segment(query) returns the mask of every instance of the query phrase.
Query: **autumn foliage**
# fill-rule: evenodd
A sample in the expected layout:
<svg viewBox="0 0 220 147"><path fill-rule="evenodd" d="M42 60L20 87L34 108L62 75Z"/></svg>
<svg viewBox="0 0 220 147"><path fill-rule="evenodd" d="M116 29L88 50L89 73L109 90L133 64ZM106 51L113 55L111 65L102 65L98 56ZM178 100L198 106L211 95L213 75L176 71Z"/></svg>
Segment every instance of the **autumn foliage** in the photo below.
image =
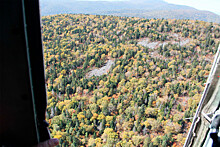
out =
<svg viewBox="0 0 220 147"><path fill-rule="evenodd" d="M42 26L47 89L48 102L47 115L47 119L50 124L49 128L52 136L60 139L60 146L106 146L110 147L139 146L182 146L186 137L190 123L190 119L184 119L193 117L203 91L206 80L215 54L220 40L220 28L218 24L204 22L200 21L184 20L148 19L93 15L70 15L61 15L47 16L42 18ZM87 76L91 71L103 67L110 60L114 62L106 74L99 76ZM144 40L148 40L155 47L141 44ZM186 44L180 44L181 40L187 40Z"/></svg>

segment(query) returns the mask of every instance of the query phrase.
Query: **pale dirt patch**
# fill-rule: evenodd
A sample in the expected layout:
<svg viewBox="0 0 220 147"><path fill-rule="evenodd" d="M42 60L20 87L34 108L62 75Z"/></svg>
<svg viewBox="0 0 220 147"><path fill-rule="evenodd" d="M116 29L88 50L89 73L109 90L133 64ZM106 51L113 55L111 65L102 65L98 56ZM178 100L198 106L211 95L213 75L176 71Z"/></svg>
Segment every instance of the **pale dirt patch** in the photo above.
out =
<svg viewBox="0 0 220 147"><path fill-rule="evenodd" d="M93 76L100 76L106 74L107 74L107 73L111 67L113 64L114 66L114 61L110 60L108 60L106 64L106 65L103 66L103 67L96 69L91 70L89 73L87 73L86 77L89 78Z"/></svg>
<svg viewBox="0 0 220 147"><path fill-rule="evenodd" d="M179 34L174 34L176 33L170 35L173 39L170 41L166 41L162 42L160 41L150 42L150 38L141 39L141 40L137 43L146 47L149 47L151 49L156 49L156 48L161 46L162 44L163 46L169 44L167 43L176 44L180 44L180 46L183 46L190 42L190 39L181 37L180 38ZM181 41L176 41L179 40Z"/></svg>

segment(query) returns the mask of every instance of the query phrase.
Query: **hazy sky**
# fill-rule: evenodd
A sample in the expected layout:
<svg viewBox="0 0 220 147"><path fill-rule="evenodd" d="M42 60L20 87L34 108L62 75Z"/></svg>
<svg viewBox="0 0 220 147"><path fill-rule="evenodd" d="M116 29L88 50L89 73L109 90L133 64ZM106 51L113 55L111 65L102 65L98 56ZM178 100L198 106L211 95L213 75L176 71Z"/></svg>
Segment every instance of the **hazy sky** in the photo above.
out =
<svg viewBox="0 0 220 147"><path fill-rule="evenodd" d="M164 1L175 4L185 5L193 7L200 10L206 10L216 13L220 15L220 0L164 0Z"/></svg>

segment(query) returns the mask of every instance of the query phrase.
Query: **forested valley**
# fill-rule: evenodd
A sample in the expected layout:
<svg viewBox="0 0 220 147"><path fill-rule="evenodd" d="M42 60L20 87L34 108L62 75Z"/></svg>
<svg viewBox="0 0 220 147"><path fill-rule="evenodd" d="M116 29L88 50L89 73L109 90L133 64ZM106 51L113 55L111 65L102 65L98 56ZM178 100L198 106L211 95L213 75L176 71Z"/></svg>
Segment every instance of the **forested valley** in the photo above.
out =
<svg viewBox="0 0 220 147"><path fill-rule="evenodd" d="M163 19L146 19L131 17L123 17L96 15L69 14L42 16L42 33L43 41L48 103L46 118L49 123L49 128L52 137L59 138L61 147L76 147L80 146L95 147L149 147L183 146L188 131L193 117L200 99L220 41L220 25L215 23L210 23L201 21L187 20Z"/></svg>

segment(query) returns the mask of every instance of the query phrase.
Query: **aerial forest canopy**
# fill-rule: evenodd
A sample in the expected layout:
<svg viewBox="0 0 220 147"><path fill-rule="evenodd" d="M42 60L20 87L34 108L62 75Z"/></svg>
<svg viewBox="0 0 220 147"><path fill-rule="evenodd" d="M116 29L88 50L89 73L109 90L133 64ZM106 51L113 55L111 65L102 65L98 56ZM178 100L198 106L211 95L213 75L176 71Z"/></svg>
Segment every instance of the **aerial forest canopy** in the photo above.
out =
<svg viewBox="0 0 220 147"><path fill-rule="evenodd" d="M94 15L77 15L69 14L67 15L60 15L46 16L42 18L42 25L46 79L48 100L47 119L50 125L49 127L52 137L60 138L60 146L69 146L74 147L78 146L99 147L103 146L110 147L165 146L183 145L190 125L203 91L220 39L220 28L219 24L200 21L184 20L148 19Z"/></svg>

